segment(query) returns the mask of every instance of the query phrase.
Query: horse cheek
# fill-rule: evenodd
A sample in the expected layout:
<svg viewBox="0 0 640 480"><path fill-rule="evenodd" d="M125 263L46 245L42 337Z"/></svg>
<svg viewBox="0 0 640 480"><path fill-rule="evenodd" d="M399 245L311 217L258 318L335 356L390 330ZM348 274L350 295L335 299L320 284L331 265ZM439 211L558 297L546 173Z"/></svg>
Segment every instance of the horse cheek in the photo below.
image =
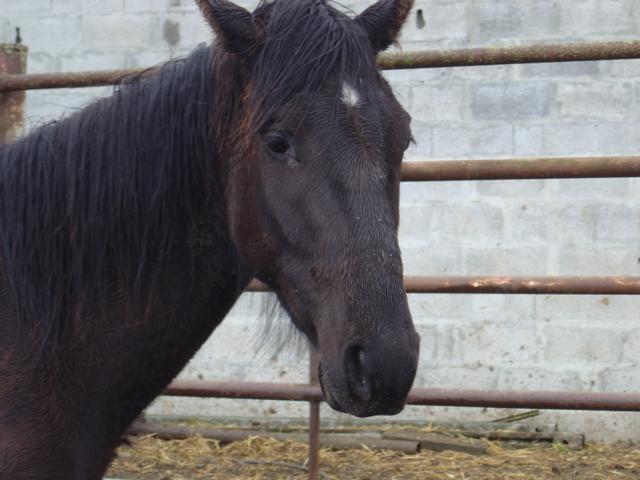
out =
<svg viewBox="0 0 640 480"><path fill-rule="evenodd" d="M257 197L255 190L244 188L241 195L232 195L229 211L229 221L232 238L237 251L241 258L254 275L263 280L275 271L276 246L273 241L261 227L258 216Z"/></svg>

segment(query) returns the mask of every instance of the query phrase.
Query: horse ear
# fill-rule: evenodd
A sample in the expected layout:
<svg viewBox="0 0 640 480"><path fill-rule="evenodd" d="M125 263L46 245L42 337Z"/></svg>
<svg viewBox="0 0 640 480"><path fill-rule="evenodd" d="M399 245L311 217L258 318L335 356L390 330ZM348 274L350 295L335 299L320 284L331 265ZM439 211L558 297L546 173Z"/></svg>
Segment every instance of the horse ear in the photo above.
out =
<svg viewBox="0 0 640 480"><path fill-rule="evenodd" d="M377 52L387 49L395 40L406 18L414 3L414 0L380 0L369 7L358 16L355 19L366 31L372 45Z"/></svg>
<svg viewBox="0 0 640 480"><path fill-rule="evenodd" d="M223 48L231 53L241 53L251 48L255 43L257 35L251 12L227 0L195 0L207 21L214 31L218 40L222 42Z"/></svg>

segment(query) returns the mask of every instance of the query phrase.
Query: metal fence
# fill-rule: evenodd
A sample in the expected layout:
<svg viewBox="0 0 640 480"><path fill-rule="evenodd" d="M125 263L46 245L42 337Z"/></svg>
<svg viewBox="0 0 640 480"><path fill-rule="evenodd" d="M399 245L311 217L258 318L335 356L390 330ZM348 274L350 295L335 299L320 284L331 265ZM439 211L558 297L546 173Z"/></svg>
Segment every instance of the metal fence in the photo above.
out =
<svg viewBox="0 0 640 480"><path fill-rule="evenodd" d="M640 177L640 156L615 157L546 158L498 160L490 159L467 161L455 160L403 163L402 181L439 181L629 177ZM379 63L383 69L402 69L554 62L608 60L640 58L640 41L540 45L497 48L463 49L385 54L380 56ZM408 293L446 293L509 294L640 295L640 277L580 277L405 277L405 286ZM488 391L426 388L414 388L409 395L408 403L413 405L627 411L640 411L640 394L544 391ZM24 73L25 48L20 46L4 46L0 51L0 142L10 129L6 126L22 120L23 90L116 85L131 75L152 74L154 70L126 70L28 75ZM317 357L312 353L310 361L310 380L308 384L187 381L175 381L165 390L165 395L205 397L305 401L310 403L309 450L309 478L318 478L319 402L323 401L317 377ZM267 286L253 280L248 291L265 291Z"/></svg>

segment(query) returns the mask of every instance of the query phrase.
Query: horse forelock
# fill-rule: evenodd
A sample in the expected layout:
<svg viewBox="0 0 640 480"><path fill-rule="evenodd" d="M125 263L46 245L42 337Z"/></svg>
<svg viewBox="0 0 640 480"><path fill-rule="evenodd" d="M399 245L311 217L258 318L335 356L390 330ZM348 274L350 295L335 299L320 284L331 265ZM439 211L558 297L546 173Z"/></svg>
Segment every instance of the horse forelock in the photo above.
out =
<svg viewBox="0 0 640 480"><path fill-rule="evenodd" d="M345 81L351 85L372 79L377 73L374 54L365 32L345 14L324 0L308 0L290 1L280 0L275 2L261 3L254 15L261 31L259 36L262 40L250 81L251 120L247 126L256 129L276 110L283 106L299 93L314 93L325 87L330 80L335 86L336 101L340 101L341 84Z"/></svg>

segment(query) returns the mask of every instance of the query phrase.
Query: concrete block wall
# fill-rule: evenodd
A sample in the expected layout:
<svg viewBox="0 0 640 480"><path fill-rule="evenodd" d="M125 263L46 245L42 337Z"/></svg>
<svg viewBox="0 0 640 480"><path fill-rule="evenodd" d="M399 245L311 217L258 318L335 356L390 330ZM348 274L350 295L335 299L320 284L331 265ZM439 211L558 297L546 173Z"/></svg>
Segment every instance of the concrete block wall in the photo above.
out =
<svg viewBox="0 0 640 480"><path fill-rule="evenodd" d="M640 179L607 179L403 184L400 238L407 274L419 275L640 275ZM413 116L413 129L417 142L406 155L413 160L640 154L640 60L460 68L386 72L398 96ZM640 298L605 296L412 295L410 300L415 323L422 336L421 364L416 384L420 386L491 389L547 389L593 391L640 391ZM212 38L191 0L0 0L0 42L12 42L16 25L30 48L29 72L43 72L148 66L188 53L196 45ZM418 0L400 41L404 50L456 47L636 39L640 33L640 4L635 0ZM306 378L306 356L268 344L257 353L249 338L260 338L266 294L247 294L182 374L184 378L303 382ZM200 415L305 416L306 405L271 402L161 398L152 408L151 413ZM640 438L640 414L546 412L537 420L543 423L558 421L564 430L585 431L595 439ZM28 92L26 117L31 126L81 107L95 97L109 94L109 88ZM491 419L505 413L488 410L410 407L401 415L408 419ZM341 2L357 13L369 3L362 0ZM347 420L324 406L323 415ZM252 8L256 1L244 0L239 3Z"/></svg>

